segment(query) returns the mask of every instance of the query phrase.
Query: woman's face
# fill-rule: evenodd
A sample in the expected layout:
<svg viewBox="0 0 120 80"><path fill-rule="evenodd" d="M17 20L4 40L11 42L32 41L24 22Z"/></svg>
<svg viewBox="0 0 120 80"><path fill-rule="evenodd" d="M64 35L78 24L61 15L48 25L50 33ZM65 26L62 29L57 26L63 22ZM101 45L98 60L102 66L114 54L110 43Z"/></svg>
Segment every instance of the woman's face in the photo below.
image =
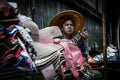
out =
<svg viewBox="0 0 120 80"><path fill-rule="evenodd" d="M61 29L63 33L63 34L68 35L72 35L74 31L74 25L72 21L73 20L68 20L64 23L63 24L62 29Z"/></svg>

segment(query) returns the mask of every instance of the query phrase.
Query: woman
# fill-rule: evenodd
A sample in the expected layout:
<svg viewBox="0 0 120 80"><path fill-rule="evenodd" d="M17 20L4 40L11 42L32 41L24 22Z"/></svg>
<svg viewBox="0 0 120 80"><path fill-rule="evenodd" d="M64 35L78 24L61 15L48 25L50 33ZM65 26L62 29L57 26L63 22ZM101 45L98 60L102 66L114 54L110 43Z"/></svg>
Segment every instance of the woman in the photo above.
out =
<svg viewBox="0 0 120 80"><path fill-rule="evenodd" d="M81 28L82 30L83 22L83 17L79 12L71 10L67 10L62 12L54 16L50 23L50 26L58 26L60 29L63 35L63 36L60 43L59 44L63 46L64 50L62 51L64 55L65 59L65 63L61 65L60 70L63 74L63 75L65 75L64 73L68 72L70 71L73 75L75 79L80 80L81 80L81 79L80 75L81 76L79 72L84 71L85 67L85 66L89 68L91 67L89 65L83 57L81 52L79 48L75 45L77 45L75 39L74 41L73 36L75 36L78 32ZM94 76L91 75L93 78L90 78L90 77L83 80L100 80L101 76L101 75L102 74L97 71L93 71L91 70L92 73L97 75L97 77L94 75ZM92 79L95 78L96 77L96 79ZM70 80L70 78L68 79Z"/></svg>

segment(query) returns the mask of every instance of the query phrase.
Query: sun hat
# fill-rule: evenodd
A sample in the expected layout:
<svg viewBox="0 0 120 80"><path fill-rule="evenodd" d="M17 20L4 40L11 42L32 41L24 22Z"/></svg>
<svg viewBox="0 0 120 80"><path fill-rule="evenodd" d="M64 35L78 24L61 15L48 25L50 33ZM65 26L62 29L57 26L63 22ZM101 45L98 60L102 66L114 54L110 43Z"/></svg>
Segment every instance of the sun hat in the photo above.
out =
<svg viewBox="0 0 120 80"><path fill-rule="evenodd" d="M50 25L49 27L45 27L45 28L39 30L39 32L40 38L49 37L49 38L53 38L57 37L62 36L62 33L58 26L53 26L51 27Z"/></svg>
<svg viewBox="0 0 120 80"><path fill-rule="evenodd" d="M37 42L33 42L33 45L37 53L37 59L40 58L44 58L54 53L55 52L63 49L61 45L59 45L52 43L43 43Z"/></svg>
<svg viewBox="0 0 120 80"><path fill-rule="evenodd" d="M59 26L60 28L60 26L66 17L74 18L73 19L75 24L75 27L73 35L75 35L79 32L78 31L82 29L84 20L83 17L84 16L80 13L76 11L72 10L67 10L63 11L55 15L50 22L50 24L48 25L53 26Z"/></svg>
<svg viewBox="0 0 120 80"><path fill-rule="evenodd" d="M39 31L38 35L39 33L39 42L33 42L33 45L37 53L37 58L35 59L42 58L43 58L52 54L56 51L62 50L63 49L61 45L57 44L56 44L53 42L47 42L47 43L40 41L42 40L50 38L53 38L58 36L62 36L62 34L58 26L53 26L55 27L46 27L42 29L38 30ZM36 32L37 30L38 29L34 29Z"/></svg>
<svg viewBox="0 0 120 80"><path fill-rule="evenodd" d="M0 0L0 14L1 18L0 16L0 22L5 23L6 22L19 21L18 17L17 19L18 12L19 12L17 8L15 8L5 0Z"/></svg>
<svg viewBox="0 0 120 80"><path fill-rule="evenodd" d="M31 36L35 42L39 42L40 37L39 34L39 29L37 24L31 20L26 20L28 21L23 21L22 23L24 27L25 25L26 29L29 29L30 31Z"/></svg>
<svg viewBox="0 0 120 80"><path fill-rule="evenodd" d="M12 7L17 8L18 6L16 2L8 2L8 5L9 3Z"/></svg>

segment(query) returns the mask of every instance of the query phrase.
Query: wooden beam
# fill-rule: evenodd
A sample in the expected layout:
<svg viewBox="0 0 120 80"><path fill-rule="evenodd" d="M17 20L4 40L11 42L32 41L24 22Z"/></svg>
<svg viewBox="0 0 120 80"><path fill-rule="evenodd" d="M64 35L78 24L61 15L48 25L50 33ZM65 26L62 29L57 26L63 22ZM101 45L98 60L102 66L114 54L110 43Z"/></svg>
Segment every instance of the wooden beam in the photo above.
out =
<svg viewBox="0 0 120 80"><path fill-rule="evenodd" d="M76 1L78 0L70 0L71 2L80 8L87 11L88 13L93 15L94 16L99 19L102 19L102 15L99 11L98 13L98 9L95 9L88 4L84 1L82 0Z"/></svg>

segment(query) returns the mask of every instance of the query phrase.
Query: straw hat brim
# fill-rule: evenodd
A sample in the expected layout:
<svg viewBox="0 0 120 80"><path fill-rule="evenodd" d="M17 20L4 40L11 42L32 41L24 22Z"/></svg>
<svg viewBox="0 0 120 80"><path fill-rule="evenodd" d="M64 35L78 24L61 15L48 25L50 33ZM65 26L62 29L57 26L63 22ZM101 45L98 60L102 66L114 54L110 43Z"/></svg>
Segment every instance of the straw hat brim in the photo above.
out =
<svg viewBox="0 0 120 80"><path fill-rule="evenodd" d="M60 20L59 19L63 16L65 16L69 15L74 18L75 26L73 35L75 35L79 32L78 31L82 29L83 25L84 19L82 14L76 11L72 10L66 10L64 11L63 11L55 15L50 22L50 26L59 26Z"/></svg>
<svg viewBox="0 0 120 80"><path fill-rule="evenodd" d="M60 36L62 36L62 33L58 26L53 26L51 27L50 25L49 27L45 27L45 28L39 30L39 32L40 38L49 37L50 38L54 38Z"/></svg>
<svg viewBox="0 0 120 80"><path fill-rule="evenodd" d="M35 59L41 59L46 57L54 53L55 52L60 50L61 51L63 49L61 45L52 43L43 43L37 42L33 42L33 45L37 53L37 58Z"/></svg>
<svg viewBox="0 0 120 80"><path fill-rule="evenodd" d="M14 19L10 19L0 20L0 22L8 22L19 21L19 19L17 18L12 18Z"/></svg>

